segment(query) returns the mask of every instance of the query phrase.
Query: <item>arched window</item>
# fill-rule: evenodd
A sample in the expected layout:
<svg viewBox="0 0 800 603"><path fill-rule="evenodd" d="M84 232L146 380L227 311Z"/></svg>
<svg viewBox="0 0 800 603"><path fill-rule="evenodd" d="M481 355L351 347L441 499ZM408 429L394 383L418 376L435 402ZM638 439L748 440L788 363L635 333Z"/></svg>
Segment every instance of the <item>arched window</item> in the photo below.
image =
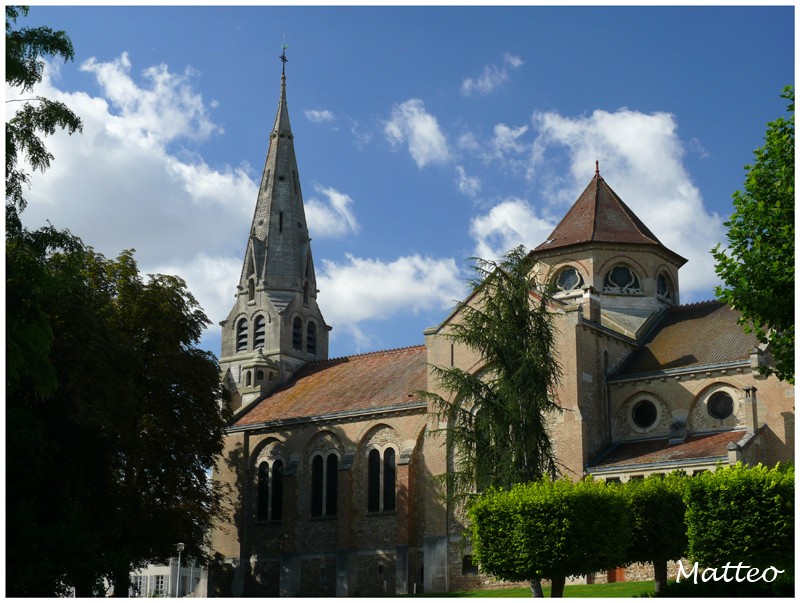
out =
<svg viewBox="0 0 800 603"><path fill-rule="evenodd" d="M338 456L332 451L324 455L320 453L314 455L311 462L311 517L332 517L337 514L338 504Z"/></svg>
<svg viewBox="0 0 800 603"><path fill-rule="evenodd" d="M267 460L260 463L258 469L256 516L256 521L280 521L282 517L283 497L283 460L277 459L270 464Z"/></svg>
<svg viewBox="0 0 800 603"><path fill-rule="evenodd" d="M255 283L253 279L250 279L248 283L248 301L253 301L255 296Z"/></svg>
<svg viewBox="0 0 800 603"><path fill-rule="evenodd" d="M256 514L257 521L269 521L269 464L265 461L259 464L258 471Z"/></svg>
<svg viewBox="0 0 800 603"><path fill-rule="evenodd" d="M293 322L292 339L292 343L293 349L302 350L302 319L299 317L295 317Z"/></svg>
<svg viewBox="0 0 800 603"><path fill-rule="evenodd" d="M394 448L389 447L382 453L377 449L370 450L367 457L367 509L368 513L390 512L396 510L396 453Z"/></svg>
<svg viewBox="0 0 800 603"><path fill-rule="evenodd" d="M669 278L666 274L662 273L657 277L657 295L660 297L671 301L673 297L672 293L673 289L671 282Z"/></svg>
<svg viewBox="0 0 800 603"><path fill-rule="evenodd" d="M236 352L244 351L247 349L248 327L247 318L242 318L237 322L236 333Z"/></svg>
<svg viewBox="0 0 800 603"><path fill-rule="evenodd" d="M317 350L316 347L316 325L314 321L309 321L307 327L306 349L308 353L316 355Z"/></svg>
<svg viewBox="0 0 800 603"><path fill-rule="evenodd" d="M265 344L265 335L266 331L265 324L265 319L263 315L257 315L254 321L254 349L264 348Z"/></svg>
<svg viewBox="0 0 800 603"><path fill-rule="evenodd" d="M630 267L624 264L620 264L613 267L607 274L604 281L603 291L609 293L636 294L641 293L641 289L638 277Z"/></svg>

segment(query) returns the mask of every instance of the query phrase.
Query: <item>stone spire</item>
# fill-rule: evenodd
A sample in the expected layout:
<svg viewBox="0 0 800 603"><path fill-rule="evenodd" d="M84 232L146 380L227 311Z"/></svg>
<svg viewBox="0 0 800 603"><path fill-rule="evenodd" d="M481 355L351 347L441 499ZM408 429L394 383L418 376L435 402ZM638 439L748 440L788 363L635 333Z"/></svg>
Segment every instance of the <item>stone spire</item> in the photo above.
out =
<svg viewBox="0 0 800 603"><path fill-rule="evenodd" d="M267 157L262 176L239 284L238 295L252 295L255 289L267 291L278 306L288 301L292 293L303 292L307 282L309 295L316 297L315 279L295 151L286 98L286 77L284 72L281 76L280 98L273 128L270 133Z"/></svg>

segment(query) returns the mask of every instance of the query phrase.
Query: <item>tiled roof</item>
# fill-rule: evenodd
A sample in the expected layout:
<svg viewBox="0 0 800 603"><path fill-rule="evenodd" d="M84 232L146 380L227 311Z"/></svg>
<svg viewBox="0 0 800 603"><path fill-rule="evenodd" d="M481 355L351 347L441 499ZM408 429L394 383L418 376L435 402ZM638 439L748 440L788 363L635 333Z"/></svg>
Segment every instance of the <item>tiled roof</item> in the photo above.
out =
<svg viewBox="0 0 800 603"><path fill-rule="evenodd" d="M425 346L411 347L332 359L308 364L301 368L289 382L279 387L234 423L235 427L265 422L316 417L333 413L366 411L418 401L414 391L426 389L427 361Z"/></svg>
<svg viewBox="0 0 800 603"><path fill-rule="evenodd" d="M748 359L751 349L759 343L754 335L745 333L743 327L738 324L739 313L726 304L715 300L671 308L648 336L642 347L635 351L610 380L641 374L694 366L704 366Z"/></svg>
<svg viewBox="0 0 800 603"><path fill-rule="evenodd" d="M688 436L684 442L670 446L668 438L619 443L614 445L595 462L590 464L587 468L590 472L594 470L601 470L622 469L629 466L638 466L665 463L694 462L706 459L712 461L717 458L727 456L727 444L738 441L745 435L745 431L740 430Z"/></svg>
<svg viewBox="0 0 800 603"><path fill-rule="evenodd" d="M534 251L544 251L589 242L623 243L653 245L666 250L659 240L610 187L598 172L545 242L536 247ZM678 257L684 263L686 259Z"/></svg>

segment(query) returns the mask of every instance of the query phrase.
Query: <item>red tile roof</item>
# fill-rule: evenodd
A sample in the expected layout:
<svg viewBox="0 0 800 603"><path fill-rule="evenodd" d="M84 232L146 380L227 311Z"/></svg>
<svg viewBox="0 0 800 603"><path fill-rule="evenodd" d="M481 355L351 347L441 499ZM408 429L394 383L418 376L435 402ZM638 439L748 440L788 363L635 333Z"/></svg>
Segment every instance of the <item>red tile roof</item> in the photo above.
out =
<svg viewBox="0 0 800 603"><path fill-rule="evenodd" d="M292 380L278 388L236 421L233 426L243 426L265 422L302 419L335 413L366 411L414 402L420 400L413 392L426 389L427 363L426 347L418 346L339 358L307 364L298 371Z"/></svg>
<svg viewBox="0 0 800 603"><path fill-rule="evenodd" d="M665 463L695 462L705 460L712 461L720 457L727 457L727 444L740 440L745 434L744 430L687 436L684 442L670 446L668 442L668 438L619 443L612 446L607 453L598 460L587 467L588 471L607 469L620 469L630 466L638 466Z"/></svg>
<svg viewBox="0 0 800 603"><path fill-rule="evenodd" d="M598 172L545 242L536 247L534 251L543 251L590 242L622 243L652 245L662 248L674 256L681 266L687 260L668 250L611 188Z"/></svg>
<svg viewBox="0 0 800 603"><path fill-rule="evenodd" d="M748 359L751 349L759 343L754 335L746 333L738 321L740 314L728 305L718 301L708 301L671 308L648 336L642 347L635 351L625 363L610 380L640 374L694 366L704 366L726 363Z"/></svg>

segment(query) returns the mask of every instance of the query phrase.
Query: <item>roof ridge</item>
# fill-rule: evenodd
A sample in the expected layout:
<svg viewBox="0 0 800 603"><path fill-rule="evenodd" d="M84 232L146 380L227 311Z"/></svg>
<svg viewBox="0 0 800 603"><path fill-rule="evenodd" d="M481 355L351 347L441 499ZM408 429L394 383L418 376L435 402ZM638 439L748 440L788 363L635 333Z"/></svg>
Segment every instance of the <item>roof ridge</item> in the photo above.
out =
<svg viewBox="0 0 800 603"><path fill-rule="evenodd" d="M426 344L416 344L413 345L382 350L377 350L356 354L334 357L323 360L318 360L313 362L309 362L306 366L312 366L312 365L335 361L341 361L346 359L359 358L400 352L417 348L424 349Z"/></svg>
<svg viewBox="0 0 800 603"><path fill-rule="evenodd" d="M679 310L693 308L715 304L727 305L726 302L722 301L718 299L711 299L691 303L678 305L673 307L672 310Z"/></svg>

